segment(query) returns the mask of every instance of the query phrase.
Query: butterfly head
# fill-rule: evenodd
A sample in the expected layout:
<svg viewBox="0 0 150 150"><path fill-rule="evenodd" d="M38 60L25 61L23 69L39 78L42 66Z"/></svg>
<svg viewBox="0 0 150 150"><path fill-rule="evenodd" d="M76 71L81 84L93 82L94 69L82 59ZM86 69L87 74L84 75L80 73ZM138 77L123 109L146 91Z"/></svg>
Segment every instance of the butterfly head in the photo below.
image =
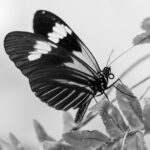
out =
<svg viewBox="0 0 150 150"><path fill-rule="evenodd" d="M108 67L108 66L104 68L99 75L99 82L97 83L96 92L99 91L101 94L104 93L105 89L106 90L108 86L109 79L114 79L114 74L111 73L111 67Z"/></svg>
<svg viewBox="0 0 150 150"><path fill-rule="evenodd" d="M108 79L114 79L114 75L115 74L111 73L111 67L106 67L102 70L102 74Z"/></svg>

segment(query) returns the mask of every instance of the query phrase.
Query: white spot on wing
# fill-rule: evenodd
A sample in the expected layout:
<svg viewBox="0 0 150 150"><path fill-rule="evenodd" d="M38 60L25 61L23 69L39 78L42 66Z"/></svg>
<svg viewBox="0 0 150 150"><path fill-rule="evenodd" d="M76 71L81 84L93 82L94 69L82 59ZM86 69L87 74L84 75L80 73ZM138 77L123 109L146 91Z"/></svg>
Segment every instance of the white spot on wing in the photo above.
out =
<svg viewBox="0 0 150 150"><path fill-rule="evenodd" d="M50 37L61 38L63 37L59 34L55 32L51 33L48 33L49 38Z"/></svg>
<svg viewBox="0 0 150 150"><path fill-rule="evenodd" d="M42 13L43 14L47 13L43 10Z"/></svg>
<svg viewBox="0 0 150 150"><path fill-rule="evenodd" d="M72 34L72 31L66 26L64 26L64 27L67 32L67 33Z"/></svg>
<svg viewBox="0 0 150 150"><path fill-rule="evenodd" d="M53 26L53 31L61 35L62 37L66 37L67 35L67 33L64 27L64 25L56 23L54 27Z"/></svg>
<svg viewBox="0 0 150 150"><path fill-rule="evenodd" d="M41 58L42 54L47 54L52 50L52 46L56 48L57 46L51 43L50 43L43 41L36 41L35 45L33 45L34 50L29 52L29 53L28 57L27 57L29 61L33 61L38 59Z"/></svg>
<svg viewBox="0 0 150 150"><path fill-rule="evenodd" d="M54 30L50 33L48 33L49 40L50 40L55 43L59 43L60 39L62 39L66 37L68 35L66 34L71 34L72 32L68 27L63 24L55 23L55 26L51 29Z"/></svg>
<svg viewBox="0 0 150 150"><path fill-rule="evenodd" d="M50 50L51 52L51 45L47 43L49 42L40 41L37 41L35 45L34 44L34 49L38 51L36 52L40 51L38 50L43 51L43 54L47 54ZM42 52L41 51L41 53L42 53Z"/></svg>
<svg viewBox="0 0 150 150"><path fill-rule="evenodd" d="M55 43L58 43L59 42L59 38L57 37L49 37L49 41L50 40Z"/></svg>
<svg viewBox="0 0 150 150"><path fill-rule="evenodd" d="M31 61L33 61L40 58L41 56L41 54L33 54L35 55L31 54L28 56L28 60Z"/></svg>

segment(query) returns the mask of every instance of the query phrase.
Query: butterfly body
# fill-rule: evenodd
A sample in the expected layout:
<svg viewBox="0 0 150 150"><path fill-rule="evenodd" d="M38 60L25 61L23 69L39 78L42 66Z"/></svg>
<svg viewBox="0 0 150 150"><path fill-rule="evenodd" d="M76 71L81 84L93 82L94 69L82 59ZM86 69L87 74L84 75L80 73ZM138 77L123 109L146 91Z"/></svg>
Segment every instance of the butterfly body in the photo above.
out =
<svg viewBox="0 0 150 150"><path fill-rule="evenodd" d="M111 72L111 67L105 67L102 71L97 62L92 54L89 50L84 44L66 23L61 19L57 16L52 13L42 10L38 10L34 16L33 25L34 33L25 32L19 31L11 32L5 37L4 44L5 49L10 58L21 71L29 80L30 85L32 90L35 94L42 101L46 103L50 106L58 110L62 110L66 111L71 108L78 109L75 121L77 122L81 121L92 99L98 94L102 95L110 86L108 86L109 79L113 79L115 77Z"/></svg>

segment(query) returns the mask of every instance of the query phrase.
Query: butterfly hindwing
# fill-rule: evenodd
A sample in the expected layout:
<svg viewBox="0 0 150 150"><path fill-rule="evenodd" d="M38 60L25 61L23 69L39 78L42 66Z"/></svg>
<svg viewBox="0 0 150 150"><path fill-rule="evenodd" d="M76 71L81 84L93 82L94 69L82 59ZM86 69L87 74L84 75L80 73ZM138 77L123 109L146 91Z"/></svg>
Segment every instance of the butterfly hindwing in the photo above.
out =
<svg viewBox="0 0 150 150"><path fill-rule="evenodd" d="M52 41L56 44L59 45L64 48L69 52L73 53L74 55L78 57L84 61L88 63L88 64L96 73L100 73L100 69L98 64L91 52L88 49L79 38L67 24L60 18L54 14L50 12L44 10L40 10L38 11L37 11L34 17L33 26L34 32L43 36L44 36L51 41Z"/></svg>
<svg viewBox="0 0 150 150"><path fill-rule="evenodd" d="M10 58L21 71L24 75L28 77L32 91L44 102L53 107L57 109L63 110L67 110L71 108L79 108L83 104L90 101L94 96L94 92L91 87L95 80L95 78L91 71L90 71L88 66L81 63L80 60L60 46L53 43L48 40L44 37L32 33L24 32L12 32L7 35L5 39L4 44L6 51Z"/></svg>

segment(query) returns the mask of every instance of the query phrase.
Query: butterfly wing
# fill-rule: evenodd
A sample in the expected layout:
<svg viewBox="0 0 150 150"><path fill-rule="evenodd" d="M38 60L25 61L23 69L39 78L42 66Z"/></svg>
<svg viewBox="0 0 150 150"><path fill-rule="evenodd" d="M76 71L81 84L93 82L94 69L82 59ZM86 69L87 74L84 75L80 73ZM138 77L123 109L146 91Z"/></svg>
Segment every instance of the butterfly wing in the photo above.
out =
<svg viewBox="0 0 150 150"><path fill-rule="evenodd" d="M4 46L6 51L10 58L15 64L29 80L32 91L44 102L58 110L67 110L71 108L80 108L82 105L82 109L87 109L87 105L96 94L92 88L96 82L96 78L88 65L84 62L65 49L54 43L39 35L34 34L26 32L12 32L7 35L4 41ZM77 121L82 118L77 116ZM84 111L82 114L86 112Z"/></svg>
<svg viewBox="0 0 150 150"><path fill-rule="evenodd" d="M42 35L49 39L49 40L54 42L55 44L59 45L67 50L67 51L72 53L79 58L88 64L96 73L100 73L100 69L98 64L91 52L88 49L79 38L67 24L60 18L54 14L50 12L42 10L38 10L40 11L37 11L34 17L33 26L34 32L38 34Z"/></svg>

